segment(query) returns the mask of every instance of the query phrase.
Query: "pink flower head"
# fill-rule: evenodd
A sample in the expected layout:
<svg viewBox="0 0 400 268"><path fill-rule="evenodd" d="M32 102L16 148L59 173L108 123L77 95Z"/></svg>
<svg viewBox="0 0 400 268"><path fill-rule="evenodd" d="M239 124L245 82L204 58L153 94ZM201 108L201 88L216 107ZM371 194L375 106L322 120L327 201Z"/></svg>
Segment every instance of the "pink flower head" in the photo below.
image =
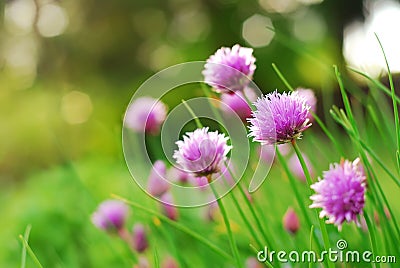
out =
<svg viewBox="0 0 400 268"><path fill-rule="evenodd" d="M167 113L167 106L162 102L153 98L149 97L142 97L135 100L129 107L126 113L125 119L125 123L127 127L137 132L148 132L153 135L158 133L161 125L164 121L166 117Z"/></svg>
<svg viewBox="0 0 400 268"><path fill-rule="evenodd" d="M133 232L132 230L133 238L133 245L136 251L140 253L145 251L148 247L148 241L145 228L143 225L138 223L133 226Z"/></svg>
<svg viewBox="0 0 400 268"><path fill-rule="evenodd" d="M97 209L92 215L91 219L93 224L100 229L107 231L118 231L124 226L126 217L127 217L129 210L126 204L121 201L115 200L106 200L99 205Z"/></svg>
<svg viewBox="0 0 400 268"><path fill-rule="evenodd" d="M183 138L183 142L182 140L175 142L178 146L178 150L175 150L173 157L180 166L186 171L192 173L197 177L207 176L220 171L227 154L232 149L227 144L228 137L223 134L218 133L218 131L213 132L209 132L207 127L198 129L193 132L188 132Z"/></svg>
<svg viewBox="0 0 400 268"><path fill-rule="evenodd" d="M295 139L301 138L302 132L311 126L308 118L310 106L306 104L305 98L299 96L297 92L289 93L279 93L275 91L258 99L254 104L257 109L253 113L253 117L247 120L251 123L249 136L254 137L253 141L257 141L263 144L280 144L287 143Z"/></svg>
<svg viewBox="0 0 400 268"><path fill-rule="evenodd" d="M294 91L297 92L298 92L298 94L306 99L306 103L310 106L310 110L315 113L317 109L317 99L313 90L312 89L298 88ZM310 118L308 119L313 120L313 117L310 112L309 117Z"/></svg>
<svg viewBox="0 0 400 268"><path fill-rule="evenodd" d="M286 230L292 234L295 234L298 230L300 227L300 222L298 217L296 213L293 208L288 208L283 218L283 225L285 229Z"/></svg>
<svg viewBox="0 0 400 268"><path fill-rule="evenodd" d="M352 162L348 160L345 160L339 164L337 163L331 164L329 170L324 172L323 179L311 185L311 188L315 190L316 193L309 198L314 202L309 208L322 208L320 215L321 219L326 216L328 218L327 223L335 224L340 230L344 221L350 222L353 221L359 224L357 216L362 214L365 203L366 183L366 178L362 171L361 172L359 157Z"/></svg>
<svg viewBox="0 0 400 268"><path fill-rule="evenodd" d="M154 164L151 172L148 179L148 184L147 189L148 191L152 196L159 197L163 194L169 189L170 185L170 184L166 179L166 166L164 162L160 160L157 160Z"/></svg>
<svg viewBox="0 0 400 268"><path fill-rule="evenodd" d="M255 59L252 54L254 49L242 47L238 45L236 45L231 48L225 47L218 49L214 55L210 56L205 65L205 69L202 71L205 78L205 82L211 86L216 92L229 93L243 90L249 83L253 75L256 68L255 63Z"/></svg>

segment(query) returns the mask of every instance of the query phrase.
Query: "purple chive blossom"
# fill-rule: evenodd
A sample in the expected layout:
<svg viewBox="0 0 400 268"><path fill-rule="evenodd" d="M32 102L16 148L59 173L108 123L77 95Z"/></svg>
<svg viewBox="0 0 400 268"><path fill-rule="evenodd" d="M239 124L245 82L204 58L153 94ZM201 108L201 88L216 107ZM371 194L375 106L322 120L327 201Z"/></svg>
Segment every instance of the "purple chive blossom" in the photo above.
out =
<svg viewBox="0 0 400 268"><path fill-rule="evenodd" d="M298 94L306 99L306 103L310 106L310 110L315 113L317 109L317 100L314 92L312 89L298 88L294 91L297 92L298 92ZM308 119L313 120L313 117L310 112L309 117L310 118Z"/></svg>
<svg viewBox="0 0 400 268"><path fill-rule="evenodd" d="M129 107L126 113L125 119L125 123L127 127L137 132L147 132L154 135L158 133L161 125L164 121L166 117L167 113L167 106L162 102L150 97L142 97L135 100Z"/></svg>
<svg viewBox="0 0 400 268"><path fill-rule="evenodd" d="M205 69L202 72L205 78L205 82L211 86L216 92L229 93L243 90L249 83L253 75L256 68L255 63L255 59L252 54L254 49L242 47L238 45L236 45L231 48L223 47L216 51L216 53L210 57L205 65Z"/></svg>
<svg viewBox="0 0 400 268"><path fill-rule="evenodd" d="M227 154L232 149L227 144L228 137L223 134L218 133L218 131L213 132L209 132L207 127L198 129L193 132L188 132L183 138L183 142L182 140L175 142L178 146L178 150L175 150L173 157L180 166L185 170L193 174L197 177L207 176L220 171Z"/></svg>
<svg viewBox="0 0 400 268"><path fill-rule="evenodd" d="M330 165L330 169L323 174L323 179L310 186L317 193L309 198L314 202L309 208L322 208L320 215L321 219L326 216L328 218L327 223L335 224L340 230L344 221L350 222L353 221L359 224L357 216L362 214L365 202L366 184L366 177L361 170L359 157L352 162L347 160L341 162L340 164L336 163Z"/></svg>
<svg viewBox="0 0 400 268"><path fill-rule="evenodd" d="M308 119L310 106L306 104L305 98L300 96L296 92L290 93L279 93L275 91L258 99L254 104L256 107L256 111L253 111L253 117L247 120L251 123L249 136L254 137L253 141L257 141L263 144L280 144L287 143L295 139L301 138L302 132L312 125L310 124Z"/></svg>
<svg viewBox="0 0 400 268"><path fill-rule="evenodd" d="M125 223L125 220L130 209L123 202L116 200L106 200L99 205L97 209L92 215L91 219L94 225L100 229L107 231L118 231L122 229Z"/></svg>
<svg viewBox="0 0 400 268"><path fill-rule="evenodd" d="M293 208L288 208L283 218L283 225L286 231L287 231L292 234L296 234L300 227L300 222L298 217L296 213Z"/></svg>
<svg viewBox="0 0 400 268"><path fill-rule="evenodd" d="M149 193L153 196L159 197L169 189L170 185L170 184L166 179L166 166L164 162L160 160L157 160L154 164L151 172L149 176L148 181L147 189Z"/></svg>
<svg viewBox="0 0 400 268"><path fill-rule="evenodd" d="M133 232L132 230L133 238L133 245L136 251L140 253L145 251L148 247L148 242L145 227L141 224L135 224L133 227Z"/></svg>

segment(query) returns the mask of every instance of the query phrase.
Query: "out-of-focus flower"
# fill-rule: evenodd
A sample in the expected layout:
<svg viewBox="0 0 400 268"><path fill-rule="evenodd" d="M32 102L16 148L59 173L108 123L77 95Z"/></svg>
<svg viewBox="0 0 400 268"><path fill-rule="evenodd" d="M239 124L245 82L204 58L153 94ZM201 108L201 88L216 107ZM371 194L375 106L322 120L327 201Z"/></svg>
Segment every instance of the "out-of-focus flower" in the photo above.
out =
<svg viewBox="0 0 400 268"><path fill-rule="evenodd" d="M298 158L296 154L293 154L290 158L288 162L288 164L289 168L293 175L299 179L303 182L306 182L306 177L304 173L304 171ZM307 168L310 173L311 176L313 176L313 168L310 161L306 155L304 154L302 154L303 157Z"/></svg>
<svg viewBox="0 0 400 268"><path fill-rule="evenodd" d="M161 268L179 268L179 266L175 259L170 256L168 256L168 257L164 259L164 260L161 264Z"/></svg>
<svg viewBox="0 0 400 268"><path fill-rule="evenodd" d="M257 260L258 259L254 257L250 257L246 259L245 267L248 268L261 268L265 266Z"/></svg>
<svg viewBox="0 0 400 268"><path fill-rule="evenodd" d="M176 221L177 220L179 215L178 210L175 206L171 205L173 202L173 197L171 193L167 192L161 196L160 200L162 203L162 210L165 215L172 220Z"/></svg>
<svg viewBox="0 0 400 268"><path fill-rule="evenodd" d="M140 253L145 251L148 247L148 241L145 228L143 225L138 223L133 226L132 234L133 238L133 246L136 251Z"/></svg>
<svg viewBox="0 0 400 268"><path fill-rule="evenodd" d="M190 179L191 174L180 169L181 168L172 167L168 170L167 177L168 177L170 181L182 183L186 183L189 182L189 177Z"/></svg>
<svg viewBox="0 0 400 268"><path fill-rule="evenodd" d="M317 109L317 99L313 90L312 89L298 88L295 91L296 93L297 91L299 95L305 98L307 104L310 106L310 110L315 113L316 113ZM311 113L309 113L309 119L313 121L313 117Z"/></svg>
<svg viewBox="0 0 400 268"><path fill-rule="evenodd" d="M326 216L328 218L327 223L335 224L340 230L344 221L350 222L353 221L359 225L358 216L362 214L365 203L366 183L366 177L361 171L359 157L352 162L348 160L344 160L340 164L336 163L330 165L330 169L324 172L322 181L319 177L319 181L310 186L316 193L309 198L314 201L310 208L322 208L320 215L321 219Z"/></svg>
<svg viewBox="0 0 400 268"><path fill-rule="evenodd" d="M159 197L163 194L169 189L170 185L166 178L166 166L164 162L160 160L157 160L154 164L151 172L149 176L148 181L147 189L148 191L152 196Z"/></svg>
<svg viewBox="0 0 400 268"><path fill-rule="evenodd" d="M137 268L150 268L150 265L148 259L144 256L139 256L138 260L138 264L137 264L132 267Z"/></svg>
<svg viewBox="0 0 400 268"><path fill-rule="evenodd" d="M255 64L255 59L252 54L254 49L242 47L238 45L236 45L231 48L225 47L218 49L214 55L210 56L205 65L205 69L202 72L205 78L205 82L211 86L216 92L227 93L243 90L249 83L253 75L256 68Z"/></svg>
<svg viewBox="0 0 400 268"><path fill-rule="evenodd" d="M296 213L293 208L288 208L283 218L283 225L286 231L290 232L292 234L296 234L300 227L300 222L298 217Z"/></svg>
<svg viewBox="0 0 400 268"><path fill-rule="evenodd" d="M164 121L166 117L168 109L164 103L159 100L149 97L142 97L135 100L129 107L126 113L125 118L125 125L129 128L137 132L147 132L154 135L158 133L161 125Z"/></svg>
<svg viewBox="0 0 400 268"><path fill-rule="evenodd" d="M192 185L196 186L201 190L206 190L209 188L207 187L209 183L207 177L204 176L200 177L196 177L192 176L189 179L189 181Z"/></svg>
<svg viewBox="0 0 400 268"><path fill-rule="evenodd" d="M219 207L217 201L215 201L214 196L213 194L210 198L210 200L214 200L206 206L205 215L206 220L211 221L216 221L217 217L218 219L219 211Z"/></svg>
<svg viewBox="0 0 400 268"><path fill-rule="evenodd" d="M246 87L243 92L241 91L237 91L231 94L221 94L221 100L225 105L221 104L222 111L229 115L237 114L243 122L246 122L247 118L251 117L252 111L247 101L247 100L251 101L255 101L257 97L252 89Z"/></svg>
<svg viewBox="0 0 400 268"><path fill-rule="evenodd" d="M253 117L247 120L251 123L249 136L254 137L253 140L264 144L280 144L287 143L295 139L301 138L302 132L311 126L308 118L310 106L306 104L305 98L298 95L298 92L288 93L279 93L275 91L258 99L254 104L257 109L253 113Z"/></svg>
<svg viewBox="0 0 400 268"><path fill-rule="evenodd" d="M197 129L193 132L188 132L183 138L183 142L182 140L175 142L178 146L178 150L176 150L173 156L181 167L185 170L192 173L197 177L207 176L220 171L227 154L232 149L227 144L228 137L223 134L219 134L218 131L213 132L209 132L207 127L201 129Z"/></svg>
<svg viewBox="0 0 400 268"><path fill-rule="evenodd" d="M113 232L118 231L122 229L125 223L126 218L129 212L129 208L122 201L114 200L106 200L99 205L97 209L92 215L91 219L94 225L100 229L107 231Z"/></svg>

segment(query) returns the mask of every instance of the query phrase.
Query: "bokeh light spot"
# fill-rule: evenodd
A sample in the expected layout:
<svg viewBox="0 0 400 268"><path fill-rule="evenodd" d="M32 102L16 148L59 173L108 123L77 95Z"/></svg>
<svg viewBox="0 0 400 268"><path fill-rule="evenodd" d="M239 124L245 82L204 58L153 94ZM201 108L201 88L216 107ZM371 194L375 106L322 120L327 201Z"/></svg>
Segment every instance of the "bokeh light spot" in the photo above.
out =
<svg viewBox="0 0 400 268"><path fill-rule="evenodd" d="M315 12L310 10L306 10L297 16L294 17L293 22L293 32L296 37L300 40L306 42L316 42L322 40L325 34L327 29L326 24L322 16Z"/></svg>
<svg viewBox="0 0 400 268"><path fill-rule="evenodd" d="M10 33L15 34L25 34L31 32L35 16L36 9L35 4L33 0L14 0L16 1L11 1L5 5L4 14L4 21L5 27Z"/></svg>
<svg viewBox="0 0 400 268"><path fill-rule="evenodd" d="M273 38L275 33L266 27L274 28L272 22L268 17L256 14L249 18L243 23L242 32L243 37L251 46L256 47L261 47L269 45Z"/></svg>
<svg viewBox="0 0 400 268"><path fill-rule="evenodd" d="M39 13L39 18L37 24L38 30L40 34L44 37L52 37L60 35L64 32L68 25L69 21L68 16L66 12L63 8L58 5L54 4L45 4L40 8Z"/></svg>
<svg viewBox="0 0 400 268"><path fill-rule="evenodd" d="M61 113L63 118L67 123L72 124L81 124L87 121L91 114L93 109L91 100L88 94L78 91L72 91L63 96L61 104Z"/></svg>
<svg viewBox="0 0 400 268"><path fill-rule="evenodd" d="M386 73L386 65L380 48L374 34L375 32L380 39L384 48L389 64L390 68L392 72L400 72L400 36L397 34L400 23L400 3L391 1L376 1L370 6L364 23L358 22L354 22L347 26L344 31L343 54L348 64L357 69L364 71L373 77L377 77L382 73Z"/></svg>

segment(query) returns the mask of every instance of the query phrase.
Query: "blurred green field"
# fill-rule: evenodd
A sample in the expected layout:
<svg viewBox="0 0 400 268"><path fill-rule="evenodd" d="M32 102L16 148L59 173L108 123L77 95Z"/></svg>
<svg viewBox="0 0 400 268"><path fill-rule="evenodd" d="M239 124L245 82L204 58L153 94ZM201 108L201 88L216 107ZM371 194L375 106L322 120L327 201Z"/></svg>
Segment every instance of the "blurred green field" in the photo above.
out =
<svg viewBox="0 0 400 268"><path fill-rule="evenodd" d="M345 25L367 16L362 12L370 1L288 1L287 9L270 9L280 1L208 0L185 1L181 0L156 1L55 1L9 0L0 3L0 120L0 197L3 219L0 223L0 267L20 267L22 246L18 237L28 225L32 226L29 244L44 267L133 267L137 258L122 241L95 228L89 218L99 203L115 194L159 212L159 203L142 191L134 181L126 166L122 150L122 119L134 91L154 73L174 64L190 61L205 60L221 46L231 46L237 43L251 47L249 41L265 43L254 50L257 68L253 79L264 93L287 90L270 65L274 62L293 85L315 89L318 99L318 113L346 154L341 155L315 122L298 144L311 161L315 179L342 157L350 159L358 157L357 149L344 131L328 114L332 105L343 106L332 64L338 65L343 74L361 136L397 177L394 151L395 131L391 99L344 68L346 61L342 53ZM233 261L229 263L193 238L144 211L133 208L127 226L140 222L148 226L150 247L145 253L153 268L156 254L162 262L170 255L183 267L232 267ZM299 210L282 166L277 160L263 185L252 195L266 231L279 238L276 242L277 249L308 249L310 229L301 228L294 237L283 229L282 218L289 206ZM224 221L209 222L205 220L206 208L179 208L180 222L230 254ZM223 201L226 205L242 259L256 256L248 243L254 243L231 199L228 195ZM331 242L344 237L352 249L369 250L365 232L349 224L339 234L334 226L328 226ZM373 159L372 164L387 199L398 219L400 212L399 188ZM270 43L266 44L263 39L246 38L244 23L257 14L264 18L252 28L262 38L264 31L272 33ZM172 110L181 100L204 95L200 89L190 88L186 95L170 94L164 100ZM307 203L307 186L298 180L297 184ZM271 20L275 30L264 29L265 19ZM396 93L399 97L399 78L395 76ZM28 255L26 267L36 267ZM387 76L382 70L380 79L386 83ZM243 176L244 186L249 184L249 176ZM362 262L349 267L366 267ZM46 14L43 7L51 5ZM299 214L301 226L305 219ZM316 35L305 35L310 30ZM232 191L239 197L238 189ZM378 233L384 231L377 225Z"/></svg>

